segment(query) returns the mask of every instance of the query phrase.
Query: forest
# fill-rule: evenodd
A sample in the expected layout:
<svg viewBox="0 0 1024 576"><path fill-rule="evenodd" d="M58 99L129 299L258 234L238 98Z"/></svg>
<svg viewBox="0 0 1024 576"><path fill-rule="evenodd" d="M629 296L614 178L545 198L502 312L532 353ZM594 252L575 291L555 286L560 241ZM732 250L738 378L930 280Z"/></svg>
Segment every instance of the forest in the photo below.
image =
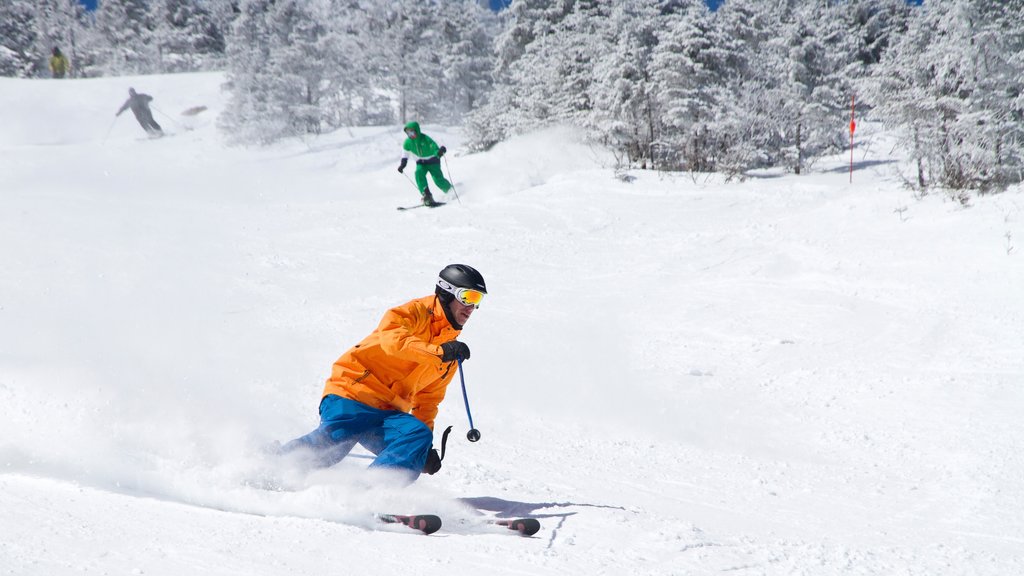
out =
<svg viewBox="0 0 1024 576"><path fill-rule="evenodd" d="M928 0L912 5L902 0L726 0L713 11L702 0L516 0L497 14L472 0L100 0L93 11L72 0L5 0L0 5L0 76L48 79L50 53L59 46L69 62L69 78L222 71L231 106L218 120L226 139L239 145L268 144L284 138L324 133L344 127L393 124L410 120L463 126L470 150L485 150L511 136L555 125L569 125L615 152L620 167L722 174L739 179L752 169L777 167L799 175L820 158L849 148L853 121L878 121L899 134L917 170L906 184L924 193L933 187L989 193L1024 180L1024 0Z"/></svg>

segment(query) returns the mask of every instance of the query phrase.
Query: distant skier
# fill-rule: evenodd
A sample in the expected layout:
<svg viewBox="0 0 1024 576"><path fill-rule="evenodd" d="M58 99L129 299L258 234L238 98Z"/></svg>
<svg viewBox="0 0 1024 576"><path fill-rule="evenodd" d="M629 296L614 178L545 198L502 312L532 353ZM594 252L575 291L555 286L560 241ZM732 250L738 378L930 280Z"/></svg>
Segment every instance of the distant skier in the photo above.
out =
<svg viewBox="0 0 1024 576"><path fill-rule="evenodd" d="M407 136L403 145L403 153L398 170L401 174L407 165L410 154L416 158L415 183L422 196L423 204L430 207L438 205L430 192L426 176L429 172L437 186L446 194L453 186L443 175L440 165L440 159L446 152L446 146L438 146L432 138L421 132L419 122L410 122L405 125L404 131Z"/></svg>
<svg viewBox="0 0 1024 576"><path fill-rule="evenodd" d="M59 47L54 47L52 51L52 55L49 60L49 67L53 78L58 79L63 79L70 69L70 64L67 58L62 53Z"/></svg>
<svg viewBox="0 0 1024 576"><path fill-rule="evenodd" d="M343 354L334 364L319 403L320 424L317 429L284 445L280 453L304 452L313 457L314 466L327 467L340 462L358 442L377 456L369 467L399 471L411 483L423 472L434 475L442 466L436 449L432 448L434 421L448 386L458 369L457 361L470 359L470 347L456 338L486 293L486 285L479 272L467 265L451 264L440 271L433 295L419 298L387 311L378 327L358 344Z"/></svg>
<svg viewBox="0 0 1024 576"><path fill-rule="evenodd" d="M152 136L163 136L162 128L155 121L148 103L154 99L148 94L137 93L134 88L129 88L129 97L118 111L115 116L120 116L125 110L130 108L139 123L146 132Z"/></svg>

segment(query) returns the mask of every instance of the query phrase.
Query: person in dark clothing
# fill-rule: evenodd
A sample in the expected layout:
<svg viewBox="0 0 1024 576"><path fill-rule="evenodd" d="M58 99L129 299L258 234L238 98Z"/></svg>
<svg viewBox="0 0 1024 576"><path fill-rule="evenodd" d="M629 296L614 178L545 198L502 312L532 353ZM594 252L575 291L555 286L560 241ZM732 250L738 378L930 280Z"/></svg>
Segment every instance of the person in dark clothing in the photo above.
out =
<svg viewBox="0 0 1024 576"><path fill-rule="evenodd" d="M162 128L155 121L148 103L154 99L148 94L137 93L134 88L129 88L129 97L115 115L118 116L126 110L130 108L137 120L145 131L152 136L163 136Z"/></svg>

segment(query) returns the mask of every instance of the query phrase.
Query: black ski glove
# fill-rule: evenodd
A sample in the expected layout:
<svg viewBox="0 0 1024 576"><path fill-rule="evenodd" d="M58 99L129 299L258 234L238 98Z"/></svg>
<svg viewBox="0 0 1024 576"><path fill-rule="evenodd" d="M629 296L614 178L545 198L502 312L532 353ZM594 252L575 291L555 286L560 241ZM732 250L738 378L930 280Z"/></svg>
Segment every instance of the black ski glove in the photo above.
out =
<svg viewBox="0 0 1024 576"><path fill-rule="evenodd" d="M439 149L437 156L440 158L444 156L447 151L446 147L442 145Z"/></svg>
<svg viewBox="0 0 1024 576"><path fill-rule="evenodd" d="M404 170L407 165L408 161L407 158L402 158L398 170L399 173L403 173Z"/></svg>
<svg viewBox="0 0 1024 576"><path fill-rule="evenodd" d="M454 340L441 344L443 354L441 358L442 362L451 362L460 359L464 361L470 359L470 349L465 343L455 340Z"/></svg>
<svg viewBox="0 0 1024 576"><path fill-rule="evenodd" d="M453 426L448 426L443 433L441 439L441 445L440 452L435 448L431 447L428 453L428 455L422 472L432 475L441 470L441 463L445 455L447 440Z"/></svg>
<svg viewBox="0 0 1024 576"><path fill-rule="evenodd" d="M431 448L429 452L422 472L431 475L432 475L438 472L442 466L442 461L437 449Z"/></svg>

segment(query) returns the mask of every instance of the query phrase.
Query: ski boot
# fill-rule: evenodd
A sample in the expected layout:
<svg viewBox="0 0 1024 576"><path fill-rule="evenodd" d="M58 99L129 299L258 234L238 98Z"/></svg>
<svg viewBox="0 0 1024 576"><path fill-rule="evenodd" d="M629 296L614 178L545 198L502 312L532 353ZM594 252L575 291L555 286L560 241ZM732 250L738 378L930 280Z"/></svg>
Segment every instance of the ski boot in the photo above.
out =
<svg viewBox="0 0 1024 576"><path fill-rule="evenodd" d="M430 188L425 188L422 194L423 205L429 207L435 207L441 205L435 201L429 189Z"/></svg>

